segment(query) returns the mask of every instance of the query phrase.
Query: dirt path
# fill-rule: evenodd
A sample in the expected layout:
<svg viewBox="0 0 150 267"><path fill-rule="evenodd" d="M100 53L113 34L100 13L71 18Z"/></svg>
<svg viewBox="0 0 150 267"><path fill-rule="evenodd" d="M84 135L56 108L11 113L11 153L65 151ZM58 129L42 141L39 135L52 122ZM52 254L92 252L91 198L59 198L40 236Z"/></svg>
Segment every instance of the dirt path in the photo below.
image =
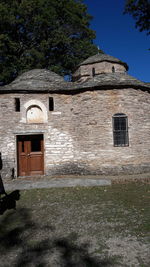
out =
<svg viewBox="0 0 150 267"><path fill-rule="evenodd" d="M3 178L4 185L6 190L25 190L36 188L42 188L61 187L65 187L86 186L84 187L93 186L105 186L110 185L113 183L122 183L130 181L141 181L150 182L150 173L143 173L145 174L126 175L110 176L106 175L96 176L78 176L74 175L58 176L53 177L49 176L39 177L27 177L6 180L6 182Z"/></svg>

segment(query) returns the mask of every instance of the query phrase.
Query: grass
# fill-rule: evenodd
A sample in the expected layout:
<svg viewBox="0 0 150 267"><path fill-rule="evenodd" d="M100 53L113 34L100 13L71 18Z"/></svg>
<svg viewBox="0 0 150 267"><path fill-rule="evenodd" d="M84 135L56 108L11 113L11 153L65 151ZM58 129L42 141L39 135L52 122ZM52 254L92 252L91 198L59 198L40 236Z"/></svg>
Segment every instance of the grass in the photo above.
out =
<svg viewBox="0 0 150 267"><path fill-rule="evenodd" d="M0 237L2 241L0 244L0 252L2 256L3 262L2 266L36 266L63 266L67 267L74 266L90 267L99 266L149 266L149 248L150 215L149 211L150 197L150 185L142 183L128 183L126 184L114 184L109 187L86 187L64 188L58 188L31 190L21 192L21 198L17 204L17 211L7 211L0 219ZM8 265L6 257L12 261L12 264ZM10 243L14 242L15 246ZM26 254L26 257L21 256Z"/></svg>

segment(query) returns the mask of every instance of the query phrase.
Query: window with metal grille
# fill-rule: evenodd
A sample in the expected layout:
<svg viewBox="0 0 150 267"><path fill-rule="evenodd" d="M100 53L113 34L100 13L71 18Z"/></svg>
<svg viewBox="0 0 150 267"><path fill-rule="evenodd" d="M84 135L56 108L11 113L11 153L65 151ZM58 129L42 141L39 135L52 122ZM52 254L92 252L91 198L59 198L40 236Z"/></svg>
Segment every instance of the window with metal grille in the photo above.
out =
<svg viewBox="0 0 150 267"><path fill-rule="evenodd" d="M113 132L114 146L129 146L128 129L128 116L127 118L126 114L120 113L116 113L118 114L114 114L113 119Z"/></svg>

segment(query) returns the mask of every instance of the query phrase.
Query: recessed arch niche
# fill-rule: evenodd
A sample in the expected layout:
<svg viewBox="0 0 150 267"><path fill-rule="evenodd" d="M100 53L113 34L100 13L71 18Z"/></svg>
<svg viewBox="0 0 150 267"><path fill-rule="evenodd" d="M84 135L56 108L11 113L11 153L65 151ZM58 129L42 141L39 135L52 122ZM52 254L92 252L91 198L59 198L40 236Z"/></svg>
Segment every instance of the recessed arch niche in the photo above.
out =
<svg viewBox="0 0 150 267"><path fill-rule="evenodd" d="M43 123L44 121L44 115L42 110L39 106L35 105L31 106L30 106L27 111L26 115L27 121L27 123Z"/></svg>
<svg viewBox="0 0 150 267"><path fill-rule="evenodd" d="M28 101L24 106L26 111L26 123L43 123L47 122L47 112L46 108L44 104L37 100L32 100Z"/></svg>

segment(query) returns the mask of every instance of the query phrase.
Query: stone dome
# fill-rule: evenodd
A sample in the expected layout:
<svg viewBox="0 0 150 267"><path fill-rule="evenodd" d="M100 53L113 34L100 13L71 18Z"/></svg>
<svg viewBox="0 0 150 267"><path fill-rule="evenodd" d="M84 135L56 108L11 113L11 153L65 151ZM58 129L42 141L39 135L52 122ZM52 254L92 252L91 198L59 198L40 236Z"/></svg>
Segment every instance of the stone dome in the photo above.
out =
<svg viewBox="0 0 150 267"><path fill-rule="evenodd" d="M25 72L19 76L12 82L8 85L4 86L5 89L8 89L18 91L32 91L36 90L34 91L54 90L54 91L61 86L61 87L65 86L66 82L65 82L63 77L49 70L43 69L35 69Z"/></svg>
<svg viewBox="0 0 150 267"><path fill-rule="evenodd" d="M116 58L106 54L100 53L101 54L97 54L88 58L79 65L76 71L73 75L73 81L83 81L87 79L87 78L94 77L95 75L111 73L125 73L128 69L128 65L120 60Z"/></svg>
<svg viewBox="0 0 150 267"><path fill-rule="evenodd" d="M11 84L16 83L26 80L25 81L37 80L42 81L52 82L53 81L64 81L63 77L57 74L56 73L49 70L43 69L34 69L23 73L15 79L15 81L11 82L13 83Z"/></svg>
<svg viewBox="0 0 150 267"><path fill-rule="evenodd" d="M140 88L144 90L150 90L150 83L145 83L127 74L127 65L118 59L108 55L104 54L97 54L97 55L90 57L86 60L82 62L73 76L73 82L69 82L65 81L63 77L49 70L43 69L35 69L25 72L16 78L14 81L7 85L0 87L0 94L7 92L12 93L26 93L30 92L35 93L41 93L68 92L66 93L77 92L83 90L97 90L113 88ZM112 70L114 66L114 72ZM94 73L92 73L94 69Z"/></svg>
<svg viewBox="0 0 150 267"><path fill-rule="evenodd" d="M88 58L85 60L80 64L79 65L79 66L91 64L96 63L102 62L106 61L104 62L117 63L123 65L126 69L127 70L129 69L128 65L124 62L123 62L119 59L109 55L102 53L98 53L100 54L97 54Z"/></svg>

